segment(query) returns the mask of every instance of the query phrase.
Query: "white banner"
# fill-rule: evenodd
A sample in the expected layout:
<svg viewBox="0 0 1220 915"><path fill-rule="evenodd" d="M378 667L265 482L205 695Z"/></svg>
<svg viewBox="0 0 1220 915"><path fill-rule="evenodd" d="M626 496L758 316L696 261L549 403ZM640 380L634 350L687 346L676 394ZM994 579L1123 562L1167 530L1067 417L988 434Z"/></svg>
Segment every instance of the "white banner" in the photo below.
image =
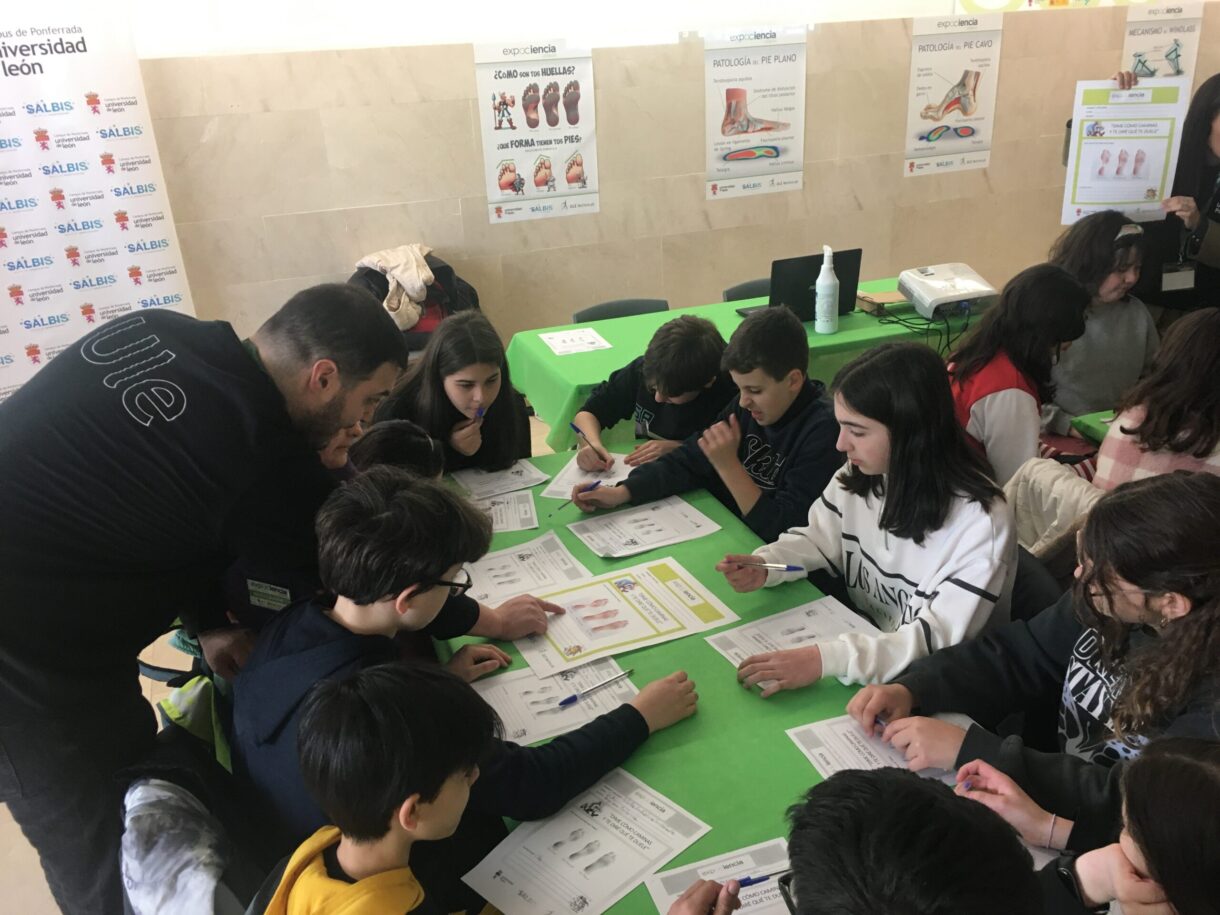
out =
<svg viewBox="0 0 1220 915"><path fill-rule="evenodd" d="M1001 44L1002 14L951 17L925 17L915 19L911 63L904 173L908 176L988 167L989 162Z"/></svg>
<svg viewBox="0 0 1220 915"><path fill-rule="evenodd" d="M1120 69L1131 71L1139 78L1162 77L1185 77L1189 83L1193 79L1198 55L1204 3L1200 2L1183 2L1168 6L1132 6L1128 8L1126 32Z"/></svg>
<svg viewBox="0 0 1220 915"><path fill-rule="evenodd" d="M492 223L595 213L599 211L593 69L591 51L566 49L560 40L514 45L476 46L476 72L489 218Z"/></svg>
<svg viewBox="0 0 1220 915"><path fill-rule="evenodd" d="M770 27L706 36L705 45L706 199L715 199L801 189L803 185L803 141L804 137L806 26Z"/></svg>
<svg viewBox="0 0 1220 915"><path fill-rule="evenodd" d="M19 18L11 8L0 23L0 259L5 289L0 299L0 401L7 397L59 352L99 323L143 308L162 307L194 313L158 156L139 66L124 18L111 12L51 14L29 6Z"/></svg>

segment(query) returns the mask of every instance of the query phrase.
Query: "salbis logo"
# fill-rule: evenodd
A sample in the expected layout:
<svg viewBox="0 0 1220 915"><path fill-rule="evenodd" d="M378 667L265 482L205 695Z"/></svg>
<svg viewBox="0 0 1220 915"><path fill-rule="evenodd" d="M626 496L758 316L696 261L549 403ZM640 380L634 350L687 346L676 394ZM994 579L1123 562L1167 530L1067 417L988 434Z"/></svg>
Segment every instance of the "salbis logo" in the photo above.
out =
<svg viewBox="0 0 1220 915"><path fill-rule="evenodd" d="M50 200L55 204L55 208L61 210L65 209L65 192L60 188L52 188L49 193Z"/></svg>
<svg viewBox="0 0 1220 915"><path fill-rule="evenodd" d="M74 109L74 104L70 100L52 101L39 100L39 101L25 104L23 107L28 115L47 114L64 114L71 113Z"/></svg>
<svg viewBox="0 0 1220 915"><path fill-rule="evenodd" d="M50 147L50 135L49 131L43 128L36 128L33 132L34 139L38 143L40 150L47 151Z"/></svg>
<svg viewBox="0 0 1220 915"><path fill-rule="evenodd" d="M72 266L80 266L80 252L78 247L74 245L65 246L65 255Z"/></svg>
<svg viewBox="0 0 1220 915"><path fill-rule="evenodd" d="M92 113L96 115L100 114L100 97L98 93L94 92L85 92L85 100Z"/></svg>
<svg viewBox="0 0 1220 915"><path fill-rule="evenodd" d="M124 210L120 210L114 212L115 221L119 226L122 231L129 231L129 218L128 213Z"/></svg>
<svg viewBox="0 0 1220 915"><path fill-rule="evenodd" d="M8 286L8 293L14 305L18 305L19 306L24 304L24 293L22 285L18 284L15 284Z"/></svg>
<svg viewBox="0 0 1220 915"><path fill-rule="evenodd" d="M86 322L90 324L95 323L96 317L95 307L90 303L85 303L79 306L80 311Z"/></svg>
<svg viewBox="0 0 1220 915"><path fill-rule="evenodd" d="M105 168L107 174L113 174L115 170L115 158L113 154L108 152L104 152L100 154L100 162Z"/></svg>
<svg viewBox="0 0 1220 915"><path fill-rule="evenodd" d="M30 343L25 345L26 354L32 364L37 365L41 364L41 351L39 345L34 343Z"/></svg>
<svg viewBox="0 0 1220 915"><path fill-rule="evenodd" d="M142 285L143 274L141 268L133 265L129 267L127 271L130 278L134 285Z"/></svg>

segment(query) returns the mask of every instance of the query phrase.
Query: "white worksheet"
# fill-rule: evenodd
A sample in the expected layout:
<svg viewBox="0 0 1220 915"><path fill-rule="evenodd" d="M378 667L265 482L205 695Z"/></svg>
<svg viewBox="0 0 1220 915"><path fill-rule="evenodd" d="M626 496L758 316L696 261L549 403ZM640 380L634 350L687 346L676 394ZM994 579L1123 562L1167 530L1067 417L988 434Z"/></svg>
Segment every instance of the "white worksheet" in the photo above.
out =
<svg viewBox="0 0 1220 915"><path fill-rule="evenodd" d="M612 348L611 344L594 329L585 327L570 330L542 333L538 337L551 349L554 354L559 356Z"/></svg>
<svg viewBox="0 0 1220 915"><path fill-rule="evenodd" d="M567 500L571 498L573 487L577 485L588 485L600 480L602 486L614 485L626 479L633 468L624 463L625 454L608 452L614 459L614 465L607 471L599 471L591 472L583 470L577 465L577 460L574 455L567 465L553 478L551 482L541 493L542 497Z"/></svg>
<svg viewBox="0 0 1220 915"><path fill-rule="evenodd" d="M867 736L855 718L846 715L789 729L786 733L820 774L827 778L839 771L847 769L908 768L902 752L885 743L877 735ZM1035 867L1040 868L1055 858L1058 853L1024 843L1033 858ZM917 773L922 777L937 779L952 787L956 784L954 771L929 768ZM944 713L933 717L967 729L975 723L967 716L955 713Z"/></svg>
<svg viewBox="0 0 1220 915"><path fill-rule="evenodd" d="M477 469L456 470L451 475L461 486L467 490L473 499L485 499L501 494L530 488L550 478L548 475L526 460L517 460L510 468L498 471L488 471Z"/></svg>
<svg viewBox="0 0 1220 915"><path fill-rule="evenodd" d="M494 605L519 595L552 590L563 585L588 579L590 574L552 531L528 542L487 554L481 559L465 566L474 584L468 593L477 601Z"/></svg>
<svg viewBox="0 0 1220 915"><path fill-rule="evenodd" d="M659 913L665 913L683 892L697 880L706 879L723 883L731 879L770 877L765 882L744 888L739 893L740 911L758 915L787 915L788 910L779 892L776 877L789 869L787 845L784 837L776 839L733 851L726 854L658 873L648 877L645 884Z"/></svg>
<svg viewBox="0 0 1220 915"><path fill-rule="evenodd" d="M623 770L616 769L550 819L522 824L462 879L505 915L600 915L663 865L709 831L710 827Z"/></svg>
<svg viewBox="0 0 1220 915"><path fill-rule="evenodd" d="M591 551L600 556L610 558L622 558L657 548L695 539L721 529L719 525L678 496L672 496L658 501L572 523L567 526Z"/></svg>
<svg viewBox="0 0 1220 915"><path fill-rule="evenodd" d="M808 646L846 632L872 633L880 631L867 620L852 611L832 596L819 599L708 637L706 641L736 667L745 659L755 654ZM773 681L761 681L757 686L764 689Z"/></svg>
<svg viewBox="0 0 1220 915"><path fill-rule="evenodd" d="M613 659L602 659L543 680L530 668L511 671L477 681L471 685L494 708L503 723L505 738L519 743L530 744L571 731L632 699L639 692L628 677L609 685L566 707L559 707L560 700L623 673L621 668Z"/></svg>
<svg viewBox="0 0 1220 915"><path fill-rule="evenodd" d="M539 524L532 492L524 490L501 494L484 499L474 500L474 504L490 516L493 526L493 533L510 532L537 528Z"/></svg>
<svg viewBox="0 0 1220 915"><path fill-rule="evenodd" d="M534 595L566 608L564 614L550 616L546 632L514 641L525 660L540 676L547 677L590 661L683 637L736 621L740 618L673 559L667 557L583 580L552 590L534 589Z"/></svg>

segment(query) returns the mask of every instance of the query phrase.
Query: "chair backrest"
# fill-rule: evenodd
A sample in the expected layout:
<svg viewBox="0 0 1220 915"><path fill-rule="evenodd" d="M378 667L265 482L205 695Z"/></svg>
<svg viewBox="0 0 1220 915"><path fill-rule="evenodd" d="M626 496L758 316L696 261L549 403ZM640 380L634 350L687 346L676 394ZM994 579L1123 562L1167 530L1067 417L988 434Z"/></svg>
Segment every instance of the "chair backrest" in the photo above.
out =
<svg viewBox="0 0 1220 915"><path fill-rule="evenodd" d="M573 323L580 323L657 312L667 311L669 307L667 300L642 298L607 301L573 313Z"/></svg>
<svg viewBox="0 0 1220 915"><path fill-rule="evenodd" d="M770 296L770 277L764 277L747 281L725 289L723 293L723 301L730 302Z"/></svg>

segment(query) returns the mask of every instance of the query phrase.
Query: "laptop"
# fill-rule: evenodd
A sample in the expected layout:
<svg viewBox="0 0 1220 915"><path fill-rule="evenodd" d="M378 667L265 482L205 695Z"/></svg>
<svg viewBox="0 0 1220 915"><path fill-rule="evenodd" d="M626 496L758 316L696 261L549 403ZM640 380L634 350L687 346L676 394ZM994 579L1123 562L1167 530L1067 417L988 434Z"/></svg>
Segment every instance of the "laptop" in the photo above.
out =
<svg viewBox="0 0 1220 915"><path fill-rule="evenodd" d="M815 306L814 288L823 263L823 254L818 254L772 261L770 287L770 298L768 306L752 306L735 309L743 317L762 307L789 307L802 322L813 321ZM833 265L839 284L838 314L843 315L850 314L854 309L858 288L862 255L862 248L834 251Z"/></svg>

